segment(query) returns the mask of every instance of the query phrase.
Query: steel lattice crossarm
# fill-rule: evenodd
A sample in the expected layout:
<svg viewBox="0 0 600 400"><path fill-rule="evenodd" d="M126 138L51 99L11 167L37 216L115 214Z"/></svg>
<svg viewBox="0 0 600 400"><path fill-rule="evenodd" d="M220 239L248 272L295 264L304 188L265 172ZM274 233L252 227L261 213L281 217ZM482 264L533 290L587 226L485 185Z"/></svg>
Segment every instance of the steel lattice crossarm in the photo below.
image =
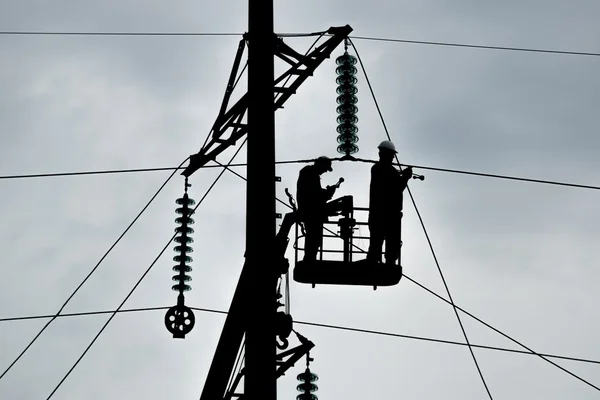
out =
<svg viewBox="0 0 600 400"><path fill-rule="evenodd" d="M227 110L228 105L235 83L245 45L246 37L239 44L238 49L221 108L218 116L210 132L210 138L198 153L191 156L189 165L181 174L188 177L211 160L215 160L217 156L228 148L233 145L248 132L248 126L244 121L249 105L249 93L245 94L232 106ZM325 42L305 55L300 54L284 43L283 39L275 36L275 56L289 64L290 68L274 81L274 106L275 110L282 108L284 104L306 79L311 76L321 63L330 56L334 49L346 39L352 30L351 26L347 25L342 27L332 27L328 29L327 34L332 35Z"/></svg>

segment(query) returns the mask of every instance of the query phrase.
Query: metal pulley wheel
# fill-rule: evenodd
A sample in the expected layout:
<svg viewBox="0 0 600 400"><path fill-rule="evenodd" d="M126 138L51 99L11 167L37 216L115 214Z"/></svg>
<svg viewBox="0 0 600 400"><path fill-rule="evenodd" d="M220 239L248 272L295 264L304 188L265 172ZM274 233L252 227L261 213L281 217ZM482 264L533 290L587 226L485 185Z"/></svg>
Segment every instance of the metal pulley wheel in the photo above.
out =
<svg viewBox="0 0 600 400"><path fill-rule="evenodd" d="M165 316L165 325L169 332L172 333L174 338L184 338L193 328L195 324L195 317L193 312L188 306L172 306L167 312Z"/></svg>

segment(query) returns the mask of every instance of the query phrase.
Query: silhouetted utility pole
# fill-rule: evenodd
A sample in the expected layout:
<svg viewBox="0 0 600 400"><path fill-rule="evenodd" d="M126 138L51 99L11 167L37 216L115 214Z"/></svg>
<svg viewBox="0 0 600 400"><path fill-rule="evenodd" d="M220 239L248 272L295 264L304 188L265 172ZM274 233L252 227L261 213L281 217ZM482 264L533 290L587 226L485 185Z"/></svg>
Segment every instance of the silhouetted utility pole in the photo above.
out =
<svg viewBox="0 0 600 400"><path fill-rule="evenodd" d="M273 400L277 399L275 370L276 350L274 335L276 328L274 307L276 291L275 283L275 238L276 234L275 181L274 59L273 0L249 0L248 59L248 83L249 105L248 109L247 176L246 259L250 274L250 295L246 297L246 335L244 393L244 400Z"/></svg>
<svg viewBox="0 0 600 400"><path fill-rule="evenodd" d="M208 139L198 153L190 156L190 165L181 173L187 178L247 135L247 193L246 246L245 261L202 392L200 400L230 400L240 397L244 400L277 400L276 379L281 376L315 345L309 340L298 335L300 345L277 354L277 346L284 351L288 345L287 338L292 330L292 317L275 309L283 305L277 300L277 281L288 271L289 263L285 257L289 232L295 220L284 219L280 232L276 236L275 181L275 110L280 108L331 54L334 49L347 38L352 30L351 26L331 27L326 32L330 37L303 56L274 35L273 28L273 0L249 0L249 29L240 42L221 108ZM228 103L238 75L241 59L247 43L248 49L248 92L232 105ZM171 332L186 328L180 311L164 322ZM286 62L288 69L275 79L274 74L274 62L276 57ZM236 360L244 347L244 368L236 373ZM240 394L236 387L244 379L244 393ZM278 345L277 338L283 343Z"/></svg>

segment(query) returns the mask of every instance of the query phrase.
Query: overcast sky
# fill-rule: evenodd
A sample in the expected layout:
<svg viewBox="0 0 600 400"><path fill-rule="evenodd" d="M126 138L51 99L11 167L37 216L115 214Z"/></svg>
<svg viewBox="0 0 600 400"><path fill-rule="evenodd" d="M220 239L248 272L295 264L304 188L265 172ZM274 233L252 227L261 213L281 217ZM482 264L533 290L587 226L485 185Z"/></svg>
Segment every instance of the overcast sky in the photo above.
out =
<svg viewBox="0 0 600 400"><path fill-rule="evenodd" d="M217 115L240 36L202 37L34 36L0 35L0 175L175 166L200 148ZM598 185L600 58L355 40L402 163ZM415 169L426 176L425 182L411 180L410 187L456 304L538 352L600 360L597 284L600 278L597 257L599 211L597 191L478 177ZM170 174L170 171L129 174L0 180L0 318L54 314ZM592 52L600 52L599 4L595 1L534 0L493 3L474 1L275 1L276 32L312 32L349 24L358 36ZM52 399L198 399L225 319L224 315L196 312L196 326L185 340L173 340L163 323L164 311L118 314ZM344 331L296 324L295 329L314 342L312 370L320 376L318 398L355 400L379 398L477 400L488 397L467 347ZM137 0L69 1L1 0L0 31L187 32L246 32L247 1L227 0L218 2ZM452 307L405 278L397 286L385 288L300 285L291 283L291 311L295 320L465 342ZM241 270L245 243L245 182L227 171L196 212L192 291L186 294L186 305L227 311ZM79 312L115 309L168 241L175 227L175 199L183 194L183 177L176 175L63 311ZM1 399L46 399L109 317L99 315L58 318L0 381ZM296 160L336 154L335 58L344 52L341 46L277 113L277 160ZM535 356L474 349L493 399L597 399L600 392ZM446 298L445 289L410 198L405 196L402 263L407 276ZM173 251L169 248L127 302L125 308L171 306L177 302L171 279ZM363 74L359 72L359 158L375 159L377 144L386 138ZM47 321L0 322L0 375ZM336 195L354 195L356 205L367 206L369 165L334 163L334 171L321 177L325 185L346 178ZM521 349L506 339L461 313L471 343ZM556 363L600 387L600 365L554 359ZM199 201L220 171L214 168L197 171L191 179L190 196ZM294 187L301 164L277 166L279 196ZM295 399L296 375L304 370L304 360L278 382L279 399ZM302 53L311 40L288 38L285 42ZM235 96L247 90L244 77ZM219 160L226 163L234 152L228 151ZM245 148L235 161L245 161Z"/></svg>

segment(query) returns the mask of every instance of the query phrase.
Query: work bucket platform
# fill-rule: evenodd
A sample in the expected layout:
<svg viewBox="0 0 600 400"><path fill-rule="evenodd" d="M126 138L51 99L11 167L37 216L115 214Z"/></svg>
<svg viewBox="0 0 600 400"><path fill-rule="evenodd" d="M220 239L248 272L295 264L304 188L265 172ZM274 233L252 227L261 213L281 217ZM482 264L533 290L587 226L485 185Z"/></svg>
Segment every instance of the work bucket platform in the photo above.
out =
<svg viewBox="0 0 600 400"><path fill-rule="evenodd" d="M300 226L296 223L296 236L294 244L295 252L295 264L293 272L293 278L296 282L315 285L319 284L334 285L350 285L371 286L375 289L379 286L392 286L398 284L402 276L402 269L401 265L387 265L383 263L367 260L366 255L369 237L361 235L355 236L353 232L363 225L368 232L366 217L364 222L354 220L354 211L368 212L368 208L354 208L352 196L345 196L329 203L330 213L330 221L324 223L323 245L316 260L306 261L299 259L299 251L305 250L299 246L299 241L305 239L305 235L298 231ZM360 246L355 244L356 239L360 239ZM360 260L354 260L355 256L359 256ZM337 254L337 259L330 256ZM400 264L400 256L398 262Z"/></svg>
<svg viewBox="0 0 600 400"><path fill-rule="evenodd" d="M387 266L381 263L373 263L366 260L362 260L348 263L342 261L328 260L318 260L310 262L298 261L293 272L293 278L296 282L315 285L317 284L340 285L353 285L372 286L375 288L378 286L392 286L398 284L402 276L402 267L397 265L395 266Z"/></svg>

